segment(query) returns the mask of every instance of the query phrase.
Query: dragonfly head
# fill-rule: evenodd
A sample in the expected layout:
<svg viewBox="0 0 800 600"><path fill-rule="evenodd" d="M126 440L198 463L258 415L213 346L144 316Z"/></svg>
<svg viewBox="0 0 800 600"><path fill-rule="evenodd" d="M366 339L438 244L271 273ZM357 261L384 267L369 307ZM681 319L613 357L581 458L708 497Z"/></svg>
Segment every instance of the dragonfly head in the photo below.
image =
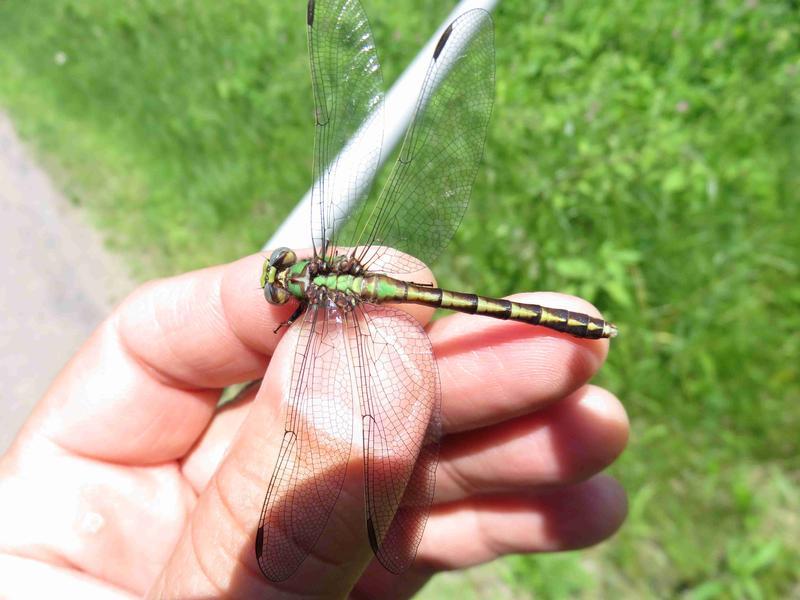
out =
<svg viewBox="0 0 800 600"><path fill-rule="evenodd" d="M295 252L288 248L282 247L273 251L268 261L264 263L261 279L261 282L266 300L271 304L285 304L292 295L285 288L285 277L288 267L292 266L297 260Z"/></svg>

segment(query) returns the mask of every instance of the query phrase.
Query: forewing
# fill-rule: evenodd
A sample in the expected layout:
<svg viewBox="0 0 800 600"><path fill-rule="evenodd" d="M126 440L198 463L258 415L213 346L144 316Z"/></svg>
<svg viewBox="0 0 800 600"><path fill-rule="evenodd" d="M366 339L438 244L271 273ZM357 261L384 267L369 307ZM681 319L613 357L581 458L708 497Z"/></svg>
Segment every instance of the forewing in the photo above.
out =
<svg viewBox="0 0 800 600"><path fill-rule="evenodd" d="M440 412L440 388L437 368L429 339L419 323L405 312L389 307L365 304L356 309L355 334L349 338L362 417L366 517L369 540L375 554L384 567L395 573L404 572L413 561L424 530L433 497L441 427Z"/></svg>
<svg viewBox="0 0 800 600"><path fill-rule="evenodd" d="M356 210L366 196L380 161L383 120L383 81L374 41L366 15L358 0L310 0L308 4L308 43L316 122L311 203L312 233L316 254L331 256L338 234L350 211ZM349 140L349 150L346 163L338 158L340 152Z"/></svg>
<svg viewBox="0 0 800 600"><path fill-rule="evenodd" d="M382 257L393 247L428 263L434 260L449 242L458 226L467 206L482 154L494 96L494 38L492 22L488 13L479 8L463 14L452 23L440 38L416 104L415 114L407 132L397 161L369 218L358 234L352 246L365 246L360 257L368 267L378 260L389 263L385 270L397 273L409 273L420 269L419 263L395 253L389 261Z"/></svg>
<svg viewBox="0 0 800 600"><path fill-rule="evenodd" d="M342 319L337 309L311 305L297 326L299 330L289 391L285 429L278 460L268 487L256 539L256 552L260 568L266 577L274 581L283 581L295 572L319 539L341 490L352 444L352 391Z"/></svg>

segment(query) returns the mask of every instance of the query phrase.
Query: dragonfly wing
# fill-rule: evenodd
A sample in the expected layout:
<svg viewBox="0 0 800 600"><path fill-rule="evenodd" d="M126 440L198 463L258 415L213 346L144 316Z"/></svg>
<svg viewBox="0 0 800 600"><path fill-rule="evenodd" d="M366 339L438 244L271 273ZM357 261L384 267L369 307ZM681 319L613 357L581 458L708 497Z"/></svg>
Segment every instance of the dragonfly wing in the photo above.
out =
<svg viewBox="0 0 800 600"><path fill-rule="evenodd" d="M435 259L449 242L460 223L467 206L482 154L494 97L494 36L491 16L481 9L472 9L454 20L440 38L417 101L414 116L407 132L397 160L387 182L368 219L351 245L364 247L359 257L370 269L379 260L384 266L380 269L399 274L419 270L419 263L391 250L397 249L428 263ZM393 253L388 261L385 253Z"/></svg>
<svg viewBox="0 0 800 600"><path fill-rule="evenodd" d="M356 210L367 195L380 161L383 130L383 81L375 44L366 14L358 0L310 0L308 4L307 33L316 122L311 203L312 209L311 221L315 252L319 255L331 257L335 247L336 239L349 211ZM351 149L345 162L339 158L339 153L348 141Z"/></svg>
<svg viewBox="0 0 800 600"><path fill-rule="evenodd" d="M269 484L256 537L256 552L260 568L267 578L274 581L283 581L295 572L319 539L342 488L352 442L352 389L341 315L337 309L311 305L296 326L299 330L293 365L288 400L285 431L276 465Z"/></svg>
<svg viewBox="0 0 800 600"><path fill-rule="evenodd" d="M403 572L413 562L427 519L433 497L441 427L440 414L440 387L437 367L429 339L419 323L405 312L389 307L365 304L357 309L358 316L349 339L362 417L366 517L369 540L375 554L384 567L395 573Z"/></svg>

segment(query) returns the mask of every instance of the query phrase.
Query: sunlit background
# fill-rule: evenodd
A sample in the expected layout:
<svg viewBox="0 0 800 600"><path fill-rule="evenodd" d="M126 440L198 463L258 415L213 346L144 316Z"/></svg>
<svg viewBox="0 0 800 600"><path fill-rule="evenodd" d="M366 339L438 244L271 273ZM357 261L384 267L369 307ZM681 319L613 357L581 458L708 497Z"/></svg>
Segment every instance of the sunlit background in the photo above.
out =
<svg viewBox="0 0 800 600"><path fill-rule="evenodd" d="M800 8L796 2L627 0L566 2L502 0L496 12L497 96L484 160L465 220L435 271L442 285L494 295L537 289L566 291L587 297L622 329L598 381L622 398L632 418L631 446L612 470L630 493L630 517L618 536L594 549L558 555L511 557L479 569L436 578L423 597L624 597L759 598L800 596L800 276ZM224 261L258 250L310 185L313 115L306 52L303 1L237 0L61 1L0 2L0 105L72 202L78 206L140 280ZM387 83L391 84L455 4L439 0L362 0L371 19Z"/></svg>

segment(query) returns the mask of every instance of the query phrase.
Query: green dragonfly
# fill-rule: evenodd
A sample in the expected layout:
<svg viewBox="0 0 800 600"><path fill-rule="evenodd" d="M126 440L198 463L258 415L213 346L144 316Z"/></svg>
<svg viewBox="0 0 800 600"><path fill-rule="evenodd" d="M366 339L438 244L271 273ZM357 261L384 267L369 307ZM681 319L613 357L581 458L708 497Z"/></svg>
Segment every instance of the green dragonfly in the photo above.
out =
<svg viewBox="0 0 800 600"><path fill-rule="evenodd" d="M437 43L397 160L381 192L372 198L367 189L380 163L380 149L363 151L357 169L337 168L337 153L360 129L362 123L382 119L383 85L379 62L368 20L358 0L309 0L307 15L308 43L316 116L311 225L313 257L301 260L288 247L275 250L264 265L260 283L270 304L298 303L289 320L297 336L289 388L284 437L266 495L256 537L256 555L263 574L272 581L282 581L294 574L319 540L341 492L350 455L355 414L360 414L366 534L374 553L385 569L400 574L414 561L433 498L440 433L440 391L437 367L428 336L417 320L392 305L410 303L529 323L584 338L610 338L618 332L612 323L580 313L435 288L397 277L414 274L439 255L455 232L466 209L482 153L494 96L494 33L490 14L477 8L461 15L446 28ZM348 219L343 218L339 201L353 206Z"/></svg>

